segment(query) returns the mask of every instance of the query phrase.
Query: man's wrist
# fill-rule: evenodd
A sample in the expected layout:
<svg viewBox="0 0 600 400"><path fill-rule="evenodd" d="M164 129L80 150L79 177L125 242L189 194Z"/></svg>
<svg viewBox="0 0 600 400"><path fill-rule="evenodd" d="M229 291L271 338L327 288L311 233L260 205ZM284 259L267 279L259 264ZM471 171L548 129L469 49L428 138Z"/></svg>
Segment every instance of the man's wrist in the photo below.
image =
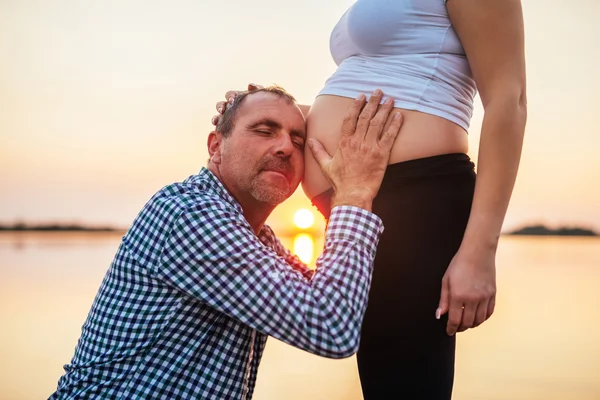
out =
<svg viewBox="0 0 600 400"><path fill-rule="evenodd" d="M365 209L354 206L346 205L340 205L332 209L326 232L326 244L333 240L344 240L357 241L362 243L374 257L379 239L384 229L383 223L377 215Z"/></svg>
<svg viewBox="0 0 600 400"><path fill-rule="evenodd" d="M336 206L346 205L358 207L366 210L370 212L372 211L373 196L369 194L362 192L357 192L353 193L337 193L332 197L331 206L331 210Z"/></svg>

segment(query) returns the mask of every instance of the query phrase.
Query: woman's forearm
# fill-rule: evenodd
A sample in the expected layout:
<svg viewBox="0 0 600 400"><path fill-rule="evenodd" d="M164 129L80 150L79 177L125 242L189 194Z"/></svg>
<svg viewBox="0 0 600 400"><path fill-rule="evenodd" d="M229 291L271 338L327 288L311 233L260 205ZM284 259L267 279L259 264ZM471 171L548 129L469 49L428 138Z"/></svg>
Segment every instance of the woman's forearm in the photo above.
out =
<svg viewBox="0 0 600 400"><path fill-rule="evenodd" d="M527 108L524 96L512 96L504 99L492 100L486 105L479 149L477 176L474 198L470 216L461 247L462 251L473 252L484 251L496 248L507 209L514 186L520 161L527 114Z"/></svg>

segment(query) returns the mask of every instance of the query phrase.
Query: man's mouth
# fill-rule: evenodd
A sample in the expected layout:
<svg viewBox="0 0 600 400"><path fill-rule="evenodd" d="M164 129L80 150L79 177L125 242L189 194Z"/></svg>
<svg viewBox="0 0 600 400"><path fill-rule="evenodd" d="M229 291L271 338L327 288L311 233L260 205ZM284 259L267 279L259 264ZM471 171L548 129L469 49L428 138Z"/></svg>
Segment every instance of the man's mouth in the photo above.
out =
<svg viewBox="0 0 600 400"><path fill-rule="evenodd" d="M286 171L275 169L266 169L263 171L274 173L280 175L285 178L289 183L291 179L291 178L290 174Z"/></svg>
<svg viewBox="0 0 600 400"><path fill-rule="evenodd" d="M282 160L272 159L264 159L260 166L260 171L267 172L271 172L283 176L290 185L293 181L295 176L293 168L290 164Z"/></svg>

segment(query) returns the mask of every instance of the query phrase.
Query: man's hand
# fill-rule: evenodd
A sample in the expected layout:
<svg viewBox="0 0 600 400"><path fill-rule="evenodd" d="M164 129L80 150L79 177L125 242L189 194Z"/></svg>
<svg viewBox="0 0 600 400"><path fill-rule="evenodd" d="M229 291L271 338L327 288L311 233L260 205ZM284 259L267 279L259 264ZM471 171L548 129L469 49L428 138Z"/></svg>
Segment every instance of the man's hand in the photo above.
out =
<svg viewBox="0 0 600 400"><path fill-rule="evenodd" d="M219 114L212 117L211 121L213 125L217 126L219 119L223 114L226 110L229 105L232 104L235 97L242 91L229 90L225 95L226 101L220 101L216 103L216 109ZM247 90L252 91L256 90L263 89L263 86L251 83L250 83Z"/></svg>
<svg viewBox="0 0 600 400"><path fill-rule="evenodd" d="M331 203L332 208L337 205L354 205L371 211L372 202L379 190L389 159L392 146L399 132L402 122L402 117L400 113L395 113L388 130L383 130L394 103L391 98L386 99L383 105L379 106L383 93L377 89L372 95L365 107L365 95L360 95L354 102L342 124L342 133L337 151L333 157L329 155L320 142L314 139L309 139L308 144L324 175L333 186L334 192Z"/></svg>

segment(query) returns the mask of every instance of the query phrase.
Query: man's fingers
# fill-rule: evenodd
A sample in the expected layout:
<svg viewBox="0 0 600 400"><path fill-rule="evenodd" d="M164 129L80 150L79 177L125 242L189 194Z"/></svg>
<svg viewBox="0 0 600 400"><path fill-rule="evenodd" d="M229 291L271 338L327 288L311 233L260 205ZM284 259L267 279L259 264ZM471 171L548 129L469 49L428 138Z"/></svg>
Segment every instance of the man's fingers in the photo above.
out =
<svg viewBox="0 0 600 400"><path fill-rule="evenodd" d="M383 94L381 90L377 89L373 93L365 106L359 116L356 128L356 134L361 138L365 137L370 124L373 117L377 111L379 105L382 98Z"/></svg>
<svg viewBox="0 0 600 400"><path fill-rule="evenodd" d="M379 141L380 146L385 150L391 149L395 140L399 133L403 122L403 115L399 112L394 112L391 123L386 130L384 130Z"/></svg>
<svg viewBox="0 0 600 400"><path fill-rule="evenodd" d="M391 110L392 110L394 102L393 99L388 97L381 106L379 106L377 111L375 115L369 124L365 137L366 140L376 142L380 137L382 133Z"/></svg>
<svg viewBox="0 0 600 400"><path fill-rule="evenodd" d="M323 146L318 140L314 139L308 139L308 145L311 151L313 156L318 163L322 171L330 163L332 158Z"/></svg>
<svg viewBox="0 0 600 400"><path fill-rule="evenodd" d="M455 334L459 327L462 320L463 308L463 304L451 299L450 307L448 317L447 329L446 330L447 334L451 336Z"/></svg>
<svg viewBox="0 0 600 400"><path fill-rule="evenodd" d="M366 97L362 94L355 99L346 116L343 122L342 127L342 136L350 136L354 135L358 118L365 103Z"/></svg>

